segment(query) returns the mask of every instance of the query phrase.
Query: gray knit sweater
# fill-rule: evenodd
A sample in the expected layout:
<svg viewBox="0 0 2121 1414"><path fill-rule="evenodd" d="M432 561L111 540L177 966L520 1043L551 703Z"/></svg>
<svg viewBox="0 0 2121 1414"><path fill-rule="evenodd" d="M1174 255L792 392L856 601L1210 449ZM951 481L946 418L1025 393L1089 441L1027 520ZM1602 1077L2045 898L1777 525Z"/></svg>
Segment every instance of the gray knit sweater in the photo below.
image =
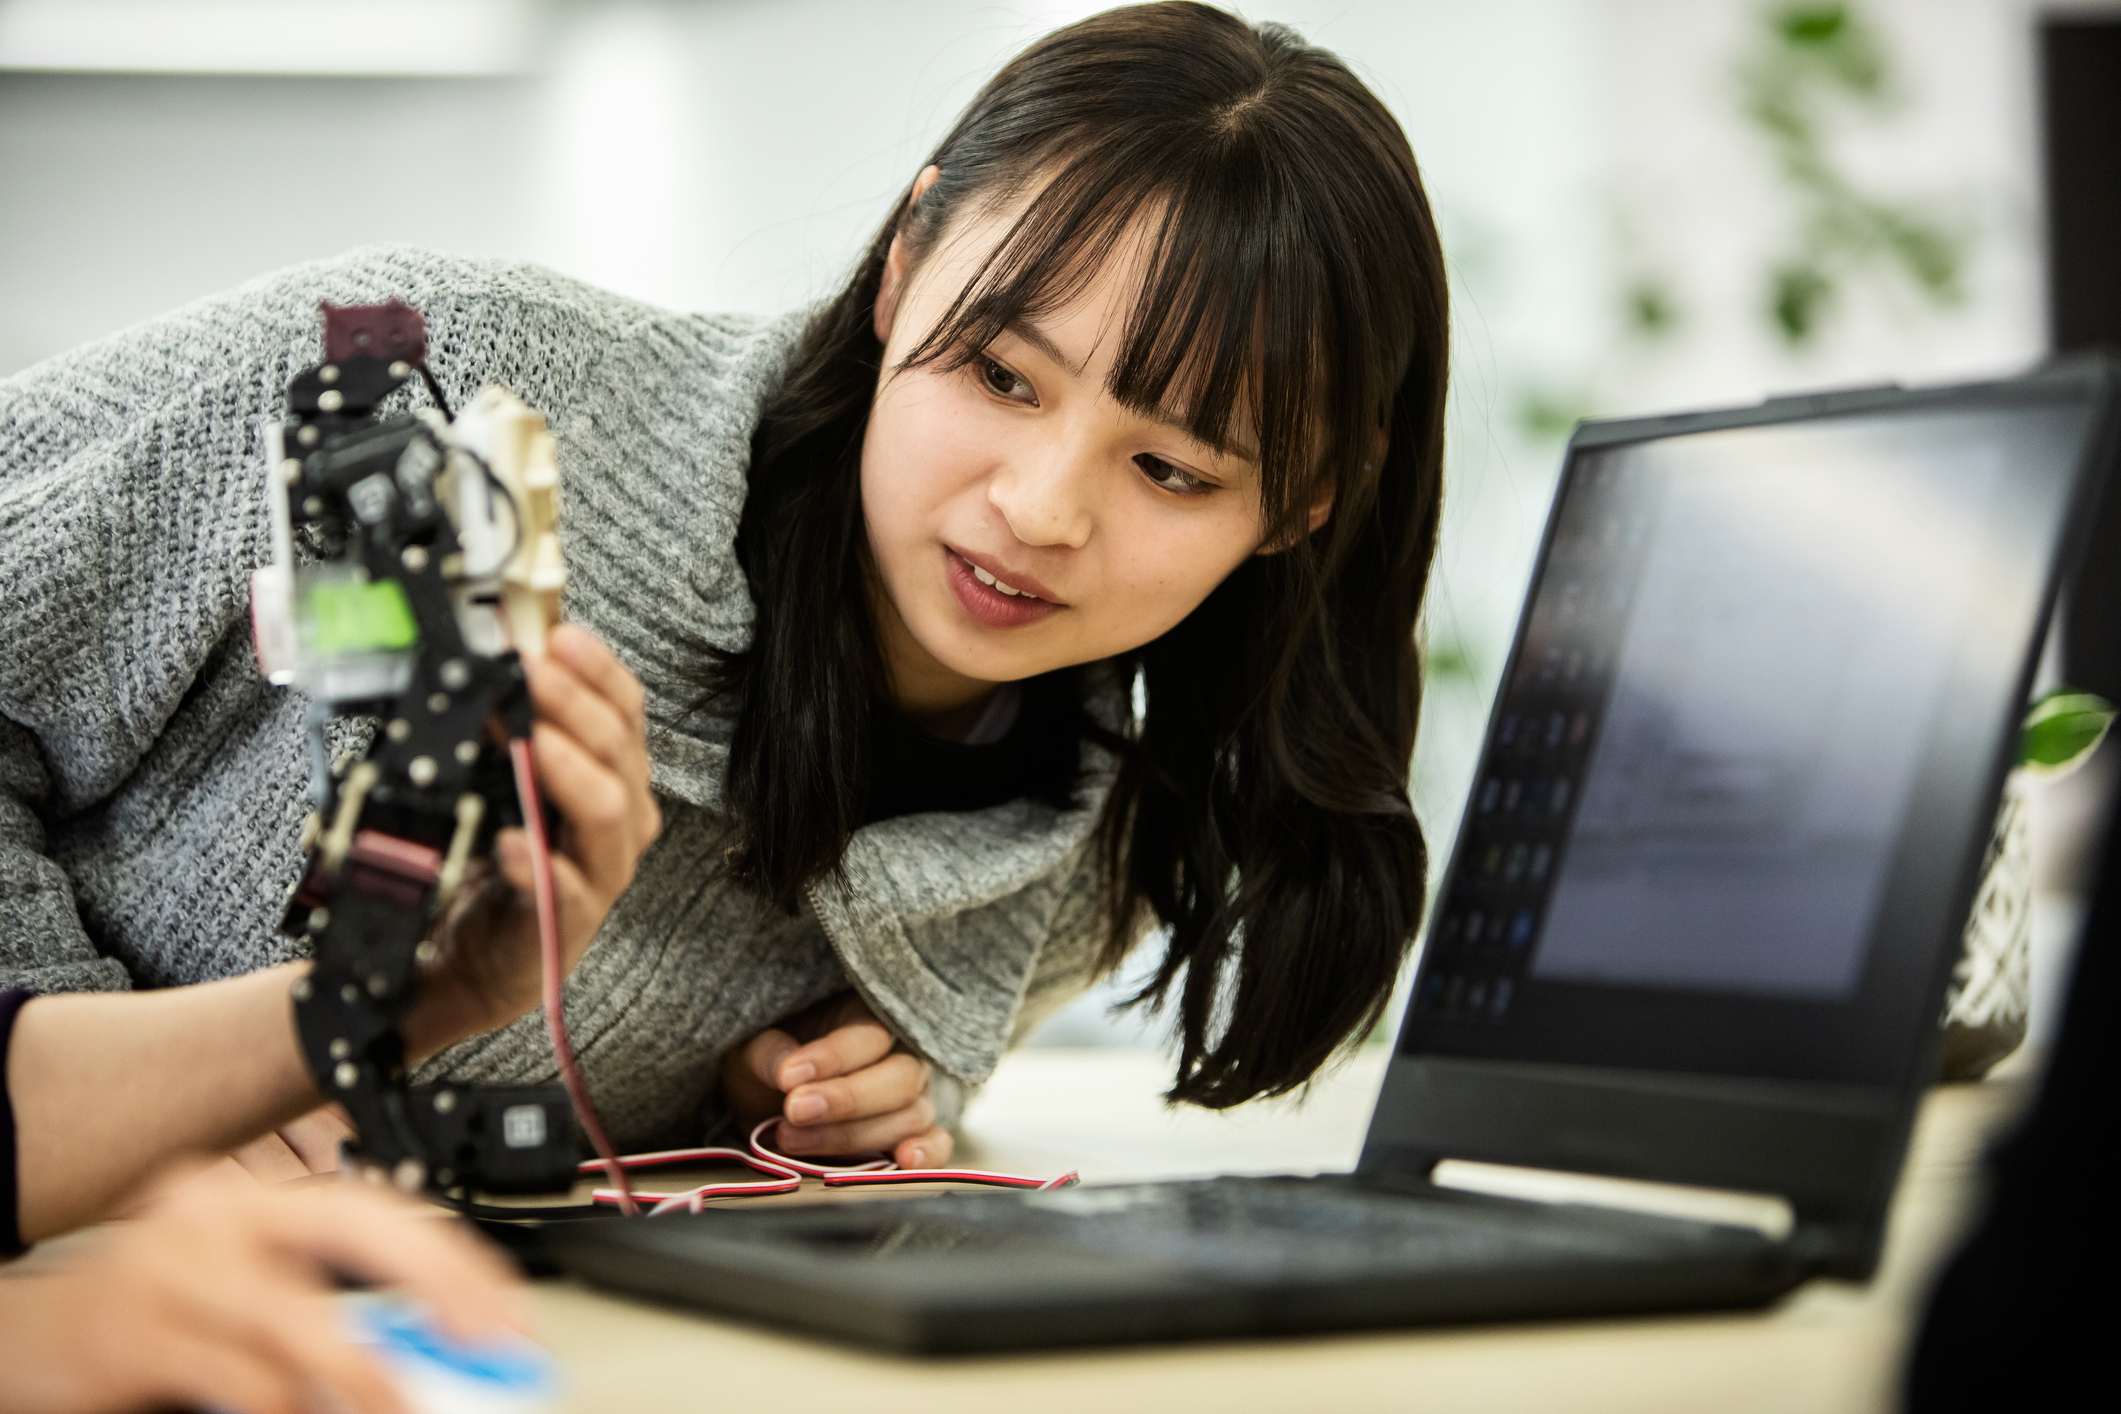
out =
<svg viewBox="0 0 2121 1414"><path fill-rule="evenodd" d="M1090 838L1114 763L1086 743L1084 808L1065 813L1023 799L976 812L911 814L862 827L845 856L851 890L817 886L796 918L721 877L721 786L731 722L690 708L709 645L746 646L756 612L733 552L760 403L783 369L809 308L774 317L669 312L531 266L383 245L284 270L33 366L0 385L0 985L43 991L173 985L226 976L301 955L273 926L296 879L305 795L304 696L261 679L248 636L248 575L271 556L257 424L282 412L288 379L321 357L319 300L356 304L400 296L427 316L431 363L453 406L489 381L507 385L550 419L558 449L566 613L611 645L648 690L653 784L666 824L569 984L567 1014L592 1091L616 1142L629 1146L696 1139L723 1119L713 1069L724 1050L788 1013L851 984L940 1075L945 1115L1039 1019L1092 981L1101 928ZM539 1082L555 1069L536 1013L436 1057L420 1077ZM363 753L378 724L372 716L333 722L335 759ZM1126 713L1124 686L1107 673L1089 705L1114 729ZM426 401L408 388L385 411Z"/></svg>

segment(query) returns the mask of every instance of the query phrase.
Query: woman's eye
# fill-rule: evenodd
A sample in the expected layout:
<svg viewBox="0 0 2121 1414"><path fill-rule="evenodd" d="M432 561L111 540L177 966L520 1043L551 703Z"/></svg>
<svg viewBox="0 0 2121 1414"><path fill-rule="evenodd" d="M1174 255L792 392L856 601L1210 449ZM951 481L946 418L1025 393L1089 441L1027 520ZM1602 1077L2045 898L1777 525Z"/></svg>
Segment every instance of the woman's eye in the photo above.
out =
<svg viewBox="0 0 2121 1414"><path fill-rule="evenodd" d="M1141 454L1136 460L1153 486L1177 496L1189 497L1205 495L1215 490L1215 486L1152 454ZM1026 392L1031 391L1028 383L1008 368L983 354L975 353L969 367L974 370L978 380L987 392L1010 401L1023 401L1011 396L1013 389L1019 386Z"/></svg>
<svg viewBox="0 0 2121 1414"><path fill-rule="evenodd" d="M1158 488L1183 496L1195 496L1208 494L1216 488L1211 484L1151 454L1143 454L1137 458L1137 464L1143 466L1147 479ZM1159 472L1169 476L1171 480L1158 480Z"/></svg>
<svg viewBox="0 0 2121 1414"><path fill-rule="evenodd" d="M1027 383L1003 365L984 355L975 355L974 364L982 384L988 391L1005 398L1010 398L1010 385L1022 385L1026 392L1031 391Z"/></svg>

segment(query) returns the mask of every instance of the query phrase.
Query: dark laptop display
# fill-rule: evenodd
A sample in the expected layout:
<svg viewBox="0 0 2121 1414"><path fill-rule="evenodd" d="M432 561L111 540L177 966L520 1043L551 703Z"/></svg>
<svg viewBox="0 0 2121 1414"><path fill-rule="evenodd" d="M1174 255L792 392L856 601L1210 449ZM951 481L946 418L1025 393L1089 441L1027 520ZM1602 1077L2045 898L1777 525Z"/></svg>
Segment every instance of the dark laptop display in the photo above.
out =
<svg viewBox="0 0 2121 1414"><path fill-rule="evenodd" d="M1933 854L1938 811L1956 835L1980 812L1998 750L1995 699L2014 690L2061 532L2066 475L2087 432L2082 403L2033 400L1975 410L1959 403L1670 435L1622 424L1589 435L1628 439L1578 447L1560 493L1515 658L1508 665L1453 866L1440 892L1402 1045L1407 1051L1892 1086L1906 1065L1905 1027L1920 1009L1941 907L1934 871L1910 872L1902 857Z"/></svg>
<svg viewBox="0 0 2121 1414"><path fill-rule="evenodd" d="M1519 1317L1760 1305L1814 1274L1869 1275L1916 1103L1937 1062L1936 1018L2054 597L2116 452L2115 365L2084 358L2001 383L1783 398L1755 408L1581 425L1572 440L1451 863L1445 872L1395 1049L1355 1173L1105 1186L561 1226L551 1246L571 1271L621 1289L906 1349L946 1351ZM1795 1214L1788 1238L1702 1221L1465 1193L1429 1181L1437 1162L1456 1158L1774 1194Z"/></svg>

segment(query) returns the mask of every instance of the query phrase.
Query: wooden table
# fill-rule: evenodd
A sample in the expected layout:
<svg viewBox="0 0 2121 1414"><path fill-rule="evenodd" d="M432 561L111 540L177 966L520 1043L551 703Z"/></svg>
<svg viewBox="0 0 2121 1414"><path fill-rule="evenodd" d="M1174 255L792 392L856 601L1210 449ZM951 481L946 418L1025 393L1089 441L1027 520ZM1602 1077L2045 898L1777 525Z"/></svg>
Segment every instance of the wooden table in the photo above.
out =
<svg viewBox="0 0 2121 1414"><path fill-rule="evenodd" d="M567 1280L539 1284L541 1334L560 1362L567 1410L760 1409L1002 1414L1207 1410L1608 1410L1628 1414L1667 1410L1877 1411L1892 1408L1904 1346L1930 1277L1979 1198L1976 1177L1984 1137L2022 1103L2032 1065L2021 1061L2010 1078L1936 1089L1926 1098L1895 1204L1881 1273L1865 1287L1816 1280L1767 1313L1428 1330L937 1360L898 1357L605 1294ZM965 1116L961 1162L1034 1174L1078 1168L1087 1182L1239 1172L1302 1172L1353 1167L1385 1062L1383 1049L1368 1050L1316 1085L1307 1104L1258 1104L1229 1115L1161 1108L1169 1064L1151 1052L1038 1048L1013 1054Z"/></svg>

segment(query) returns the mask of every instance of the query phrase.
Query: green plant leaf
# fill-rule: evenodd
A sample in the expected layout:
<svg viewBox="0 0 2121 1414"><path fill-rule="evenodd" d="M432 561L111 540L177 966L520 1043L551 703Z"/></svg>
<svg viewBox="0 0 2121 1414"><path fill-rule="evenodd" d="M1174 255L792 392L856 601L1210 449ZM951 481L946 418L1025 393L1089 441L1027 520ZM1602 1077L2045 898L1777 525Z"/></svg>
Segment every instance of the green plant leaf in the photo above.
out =
<svg viewBox="0 0 2121 1414"><path fill-rule="evenodd" d="M1529 386L1518 391L1513 410L1513 419L1521 435L1534 442L1564 441L1571 435L1577 422L1588 416L1587 399L1555 389Z"/></svg>
<svg viewBox="0 0 2121 1414"><path fill-rule="evenodd" d="M1776 16L1777 28L1785 41L1794 46L1820 46L1834 42L1845 32L1849 19L1846 6L1841 4L1790 6Z"/></svg>
<svg viewBox="0 0 2121 1414"><path fill-rule="evenodd" d="M1623 292L1625 317L1630 328L1638 336L1649 341L1668 336L1674 331L1679 319L1678 304L1669 286L1657 278L1644 276L1636 280Z"/></svg>
<svg viewBox="0 0 2121 1414"><path fill-rule="evenodd" d="M1795 346L1808 343L1816 336L1821 311L1833 292L1833 281L1823 270L1808 264L1792 262L1773 271L1770 303L1775 324L1788 344Z"/></svg>
<svg viewBox="0 0 2121 1414"><path fill-rule="evenodd" d="M1472 662L1460 643L1454 639L1429 646L1424 665L1426 674L1435 677L1470 677L1472 673Z"/></svg>
<svg viewBox="0 0 2121 1414"><path fill-rule="evenodd" d="M2018 764L2044 774L2058 774L2075 766L2095 749L2111 727L2116 709L2111 703L2094 694L2062 690L2045 695L2029 708L2021 728Z"/></svg>

